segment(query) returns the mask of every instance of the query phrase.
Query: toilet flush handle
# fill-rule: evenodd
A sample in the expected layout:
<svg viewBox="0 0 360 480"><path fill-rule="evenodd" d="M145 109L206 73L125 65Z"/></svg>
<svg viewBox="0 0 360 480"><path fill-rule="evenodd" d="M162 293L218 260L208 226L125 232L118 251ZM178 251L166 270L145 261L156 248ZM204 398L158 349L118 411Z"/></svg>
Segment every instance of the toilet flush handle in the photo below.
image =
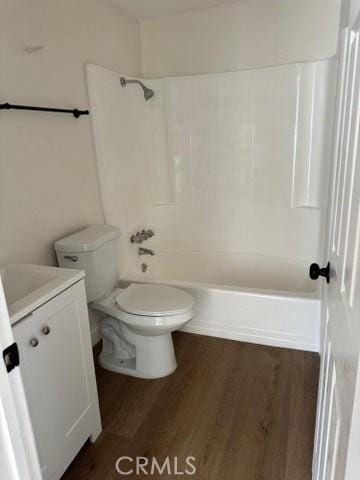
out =
<svg viewBox="0 0 360 480"><path fill-rule="evenodd" d="M63 257L65 258L63 259L69 260L73 262L77 262L78 260L78 256L74 255L73 256L67 255Z"/></svg>

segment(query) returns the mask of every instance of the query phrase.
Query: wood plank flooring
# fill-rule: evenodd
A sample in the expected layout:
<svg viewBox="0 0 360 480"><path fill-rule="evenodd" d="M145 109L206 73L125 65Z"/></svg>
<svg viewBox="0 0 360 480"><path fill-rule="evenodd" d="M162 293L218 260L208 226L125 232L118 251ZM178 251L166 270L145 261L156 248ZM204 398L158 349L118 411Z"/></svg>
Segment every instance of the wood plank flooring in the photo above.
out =
<svg viewBox="0 0 360 480"><path fill-rule="evenodd" d="M112 373L97 366L96 370L103 427L103 433L94 445L87 442L64 476L62 480L105 480L150 478L154 479L239 480L310 480L318 378L319 358L317 354L262 346L177 332L174 337L178 368L172 376L156 380L142 380ZM189 456L195 457L196 475L159 474L121 475L115 470L115 461L121 456L156 458L160 464L168 457L178 457L178 472L186 468L185 458ZM129 469L132 464L124 462L124 470Z"/></svg>

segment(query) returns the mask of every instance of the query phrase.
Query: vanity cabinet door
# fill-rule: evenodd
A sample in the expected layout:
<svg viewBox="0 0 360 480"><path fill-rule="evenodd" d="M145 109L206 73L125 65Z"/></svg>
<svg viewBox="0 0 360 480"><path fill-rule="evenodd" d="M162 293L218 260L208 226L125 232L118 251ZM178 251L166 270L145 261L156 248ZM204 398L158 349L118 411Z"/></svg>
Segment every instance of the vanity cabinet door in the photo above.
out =
<svg viewBox="0 0 360 480"><path fill-rule="evenodd" d="M20 349L20 367L24 383L44 478L49 479L59 478L93 430L94 417L98 419L99 426L98 406L87 311L85 297L84 282L80 281L38 309L32 314L14 326L14 335Z"/></svg>

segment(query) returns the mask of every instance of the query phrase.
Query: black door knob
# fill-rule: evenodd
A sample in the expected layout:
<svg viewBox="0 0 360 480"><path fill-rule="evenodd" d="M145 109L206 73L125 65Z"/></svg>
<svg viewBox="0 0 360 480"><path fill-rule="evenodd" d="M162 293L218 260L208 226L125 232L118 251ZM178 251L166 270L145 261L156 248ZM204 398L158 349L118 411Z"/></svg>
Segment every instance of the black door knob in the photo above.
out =
<svg viewBox="0 0 360 480"><path fill-rule="evenodd" d="M309 272L310 277L312 280L316 280L321 276L325 277L328 284L330 283L330 263L328 262L327 266L323 268L319 268L321 267L316 263L311 264Z"/></svg>

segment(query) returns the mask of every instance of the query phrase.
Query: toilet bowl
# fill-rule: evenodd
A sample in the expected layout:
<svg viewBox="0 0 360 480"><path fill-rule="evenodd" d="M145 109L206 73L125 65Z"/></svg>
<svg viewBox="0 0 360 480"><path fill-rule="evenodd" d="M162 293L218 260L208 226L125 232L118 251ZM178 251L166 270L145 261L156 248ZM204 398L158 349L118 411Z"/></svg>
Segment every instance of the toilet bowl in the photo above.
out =
<svg viewBox="0 0 360 480"><path fill-rule="evenodd" d="M171 374L177 367L171 332L180 328L194 317L194 298L189 294L175 287L149 284L133 284L124 289L116 288L118 280L118 240L121 232L118 228L107 225L94 225L55 242L55 248L59 266L66 268L82 269L86 272L85 283L88 303L91 308L105 314L100 322L100 331L103 338L103 348L99 358L101 366L112 371L143 378L158 378Z"/></svg>
<svg viewBox="0 0 360 480"><path fill-rule="evenodd" d="M102 367L118 373L122 373L143 378L159 378L171 374L177 367L171 332L180 328L194 317L194 300L192 296L182 290L168 286L148 284L133 284L125 289L115 289L103 299L91 303L89 307L107 314L100 322L100 329L103 340L103 348L98 360Z"/></svg>

